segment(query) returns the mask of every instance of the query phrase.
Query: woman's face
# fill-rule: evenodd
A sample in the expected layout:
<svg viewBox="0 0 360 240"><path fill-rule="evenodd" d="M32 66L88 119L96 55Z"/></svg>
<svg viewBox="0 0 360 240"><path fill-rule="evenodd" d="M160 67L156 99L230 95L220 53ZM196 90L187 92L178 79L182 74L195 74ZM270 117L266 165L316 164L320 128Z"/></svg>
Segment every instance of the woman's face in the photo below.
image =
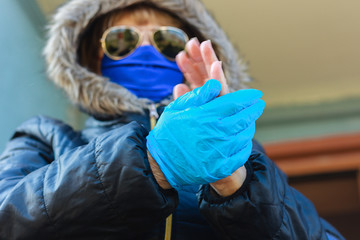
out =
<svg viewBox="0 0 360 240"><path fill-rule="evenodd" d="M156 11L151 14L142 14L139 12L133 11L135 12L123 13L119 17L115 17L113 23L110 27L119 26L130 26L135 27L139 30L141 35L142 35L142 39L141 46L147 45L151 45L151 39L153 30L161 26L167 26L180 27L180 23L172 17L166 14L159 11ZM103 51L100 47L99 57L101 62L104 55Z"/></svg>

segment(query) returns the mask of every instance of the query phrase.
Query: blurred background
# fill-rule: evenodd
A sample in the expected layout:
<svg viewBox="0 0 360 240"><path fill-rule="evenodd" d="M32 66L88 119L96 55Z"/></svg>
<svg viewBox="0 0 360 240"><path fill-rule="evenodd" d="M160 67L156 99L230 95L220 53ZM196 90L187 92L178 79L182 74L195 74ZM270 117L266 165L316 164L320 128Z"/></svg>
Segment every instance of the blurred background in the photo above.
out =
<svg viewBox="0 0 360 240"><path fill-rule="evenodd" d="M276 0L271 1L233 0L220 1L212 0L202 0L214 15L248 64L250 73L254 80L249 86L263 91L267 106L263 115L257 123L256 139L263 143L270 157L288 174L290 183L313 201L321 215L331 222L349 239L358 239L360 222L360 61L360 0L320 0L314 1L306 0L298 1ZM44 62L41 54L46 35L45 26L50 16L66 0L0 0L0 42L3 47L0 57L0 111L2 115L0 119L0 149L2 150L16 127L31 116L42 114L61 119L77 129L81 128L85 117L70 104L63 93L54 87L46 78Z"/></svg>

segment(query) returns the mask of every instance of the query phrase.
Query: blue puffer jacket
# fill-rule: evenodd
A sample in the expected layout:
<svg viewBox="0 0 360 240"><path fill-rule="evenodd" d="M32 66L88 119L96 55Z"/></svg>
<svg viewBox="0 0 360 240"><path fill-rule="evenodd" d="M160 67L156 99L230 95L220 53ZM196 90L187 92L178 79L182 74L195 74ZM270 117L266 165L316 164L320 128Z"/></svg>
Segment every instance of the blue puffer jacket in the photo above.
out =
<svg viewBox="0 0 360 240"><path fill-rule="evenodd" d="M174 213L172 239L326 239L343 239L335 229L319 217L312 203L288 185L285 175L268 159L259 145L255 144L252 154L246 165L248 173L244 185L232 196L225 198L218 197L208 185L187 187L178 191L161 189L155 180L149 167L146 151L146 138L149 123L144 116L129 114L121 118L111 121L90 120L82 132L75 131L64 123L45 117L37 117L29 120L19 127L0 158L0 239L163 239L165 219L170 213Z"/></svg>

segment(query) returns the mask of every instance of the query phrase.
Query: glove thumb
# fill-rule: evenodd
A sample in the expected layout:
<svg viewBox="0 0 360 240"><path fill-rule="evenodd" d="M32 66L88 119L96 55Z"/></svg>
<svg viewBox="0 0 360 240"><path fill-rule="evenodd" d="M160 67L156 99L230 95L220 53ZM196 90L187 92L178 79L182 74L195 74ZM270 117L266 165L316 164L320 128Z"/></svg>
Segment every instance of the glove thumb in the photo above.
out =
<svg viewBox="0 0 360 240"><path fill-rule="evenodd" d="M183 110L187 108L192 107L200 106L214 99L220 94L221 88L221 84L218 80L212 79L210 79L201 87L195 89L187 93L180 97L170 104L169 104L168 108L170 108L176 110Z"/></svg>

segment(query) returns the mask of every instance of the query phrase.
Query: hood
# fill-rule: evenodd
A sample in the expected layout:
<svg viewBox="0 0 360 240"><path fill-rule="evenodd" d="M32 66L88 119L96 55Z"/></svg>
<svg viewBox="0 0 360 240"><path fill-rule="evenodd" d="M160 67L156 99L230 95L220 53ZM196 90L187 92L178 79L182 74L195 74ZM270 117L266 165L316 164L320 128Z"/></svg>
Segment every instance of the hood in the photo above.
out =
<svg viewBox="0 0 360 240"><path fill-rule="evenodd" d="M44 49L44 54L46 59L48 76L56 85L64 90L72 102L86 112L96 117L106 117L120 115L124 112L142 112L147 106L150 100L138 98L120 85L114 84L104 77L91 72L79 64L77 60L77 51L79 38L90 22L99 16L118 8L124 8L130 5L145 1L143 0L73 0L60 7L55 14L49 26L48 38L47 43ZM223 68L231 91L240 89L244 87L244 83L249 81L249 77L246 72L246 66L238 56L236 51L224 32L219 26L211 15L205 8L201 1L197 0L145 0L161 8L171 12L191 25L201 33L205 39L210 39L217 50L217 54L219 58L223 63ZM166 100L163 104L167 104Z"/></svg>

